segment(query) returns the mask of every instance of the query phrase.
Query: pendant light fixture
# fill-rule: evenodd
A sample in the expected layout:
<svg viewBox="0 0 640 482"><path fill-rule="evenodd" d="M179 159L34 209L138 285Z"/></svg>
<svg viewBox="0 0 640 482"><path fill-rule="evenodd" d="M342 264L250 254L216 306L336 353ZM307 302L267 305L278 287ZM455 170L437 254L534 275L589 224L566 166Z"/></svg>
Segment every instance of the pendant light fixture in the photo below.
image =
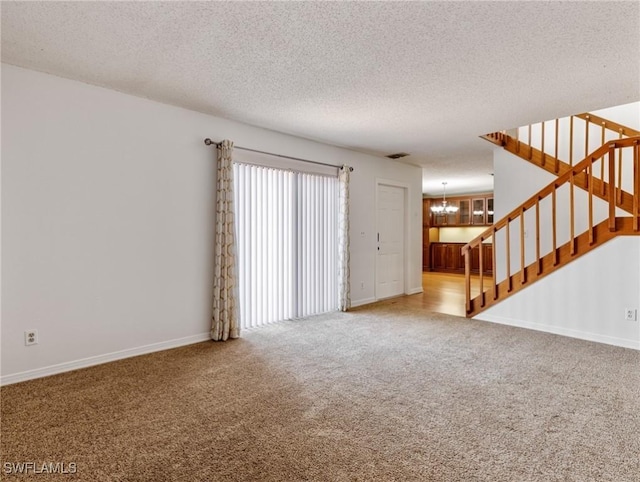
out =
<svg viewBox="0 0 640 482"><path fill-rule="evenodd" d="M441 205L434 205L430 208L433 213L438 214L444 214L442 213L451 214L455 213L459 210L457 206L448 205L446 199L446 188L447 182L442 182L443 186L443 197Z"/></svg>

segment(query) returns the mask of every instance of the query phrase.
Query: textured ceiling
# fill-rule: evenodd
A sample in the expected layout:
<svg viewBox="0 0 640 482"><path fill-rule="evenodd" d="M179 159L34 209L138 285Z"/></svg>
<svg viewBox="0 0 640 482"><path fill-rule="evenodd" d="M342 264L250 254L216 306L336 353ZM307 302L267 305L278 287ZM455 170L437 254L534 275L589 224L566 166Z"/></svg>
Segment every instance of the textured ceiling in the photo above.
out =
<svg viewBox="0 0 640 482"><path fill-rule="evenodd" d="M412 154L403 161L424 167L425 193L440 194L442 181L448 181L448 193L492 189L491 145L477 138L480 134L565 115L640 100L640 2L17 2L2 1L2 61L299 136L378 155L404 151Z"/></svg>

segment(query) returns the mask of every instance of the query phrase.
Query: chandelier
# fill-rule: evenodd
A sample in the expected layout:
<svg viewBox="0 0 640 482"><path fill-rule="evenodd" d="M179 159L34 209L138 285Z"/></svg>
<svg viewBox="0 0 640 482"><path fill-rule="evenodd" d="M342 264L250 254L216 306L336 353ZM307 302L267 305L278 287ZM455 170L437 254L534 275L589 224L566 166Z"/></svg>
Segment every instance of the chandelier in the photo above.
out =
<svg viewBox="0 0 640 482"><path fill-rule="evenodd" d="M433 213L438 214L446 213L449 214L455 213L459 210L457 206L448 205L446 199L446 188L447 182L442 182L443 186L443 197L441 205L434 205L430 208Z"/></svg>

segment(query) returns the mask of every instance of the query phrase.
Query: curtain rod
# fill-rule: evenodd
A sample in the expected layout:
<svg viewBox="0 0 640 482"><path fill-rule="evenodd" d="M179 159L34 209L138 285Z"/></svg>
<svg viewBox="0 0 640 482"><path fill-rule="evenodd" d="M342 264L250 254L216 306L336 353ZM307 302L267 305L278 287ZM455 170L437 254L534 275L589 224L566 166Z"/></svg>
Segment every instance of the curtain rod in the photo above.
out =
<svg viewBox="0 0 640 482"><path fill-rule="evenodd" d="M287 159L293 160L320 165L342 169L344 167L321 162L304 159L285 155L277 154L259 150L239 146L235 146L233 148L247 151L269 155ZM217 147L219 147L221 143L215 142L209 138L205 138L204 142L206 146L214 145ZM355 168L351 167L349 169L351 173Z"/></svg>

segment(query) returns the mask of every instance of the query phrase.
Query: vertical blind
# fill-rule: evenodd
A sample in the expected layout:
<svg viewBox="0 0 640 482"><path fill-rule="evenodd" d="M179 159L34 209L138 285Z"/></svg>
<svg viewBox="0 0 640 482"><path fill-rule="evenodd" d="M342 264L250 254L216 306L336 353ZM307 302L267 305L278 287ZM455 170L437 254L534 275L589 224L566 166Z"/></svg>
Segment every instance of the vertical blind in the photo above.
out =
<svg viewBox="0 0 640 482"><path fill-rule="evenodd" d="M240 317L242 328L250 328L276 321L291 319L336 310L338 306L337 257L338 178L245 164L235 163L234 170Z"/></svg>

